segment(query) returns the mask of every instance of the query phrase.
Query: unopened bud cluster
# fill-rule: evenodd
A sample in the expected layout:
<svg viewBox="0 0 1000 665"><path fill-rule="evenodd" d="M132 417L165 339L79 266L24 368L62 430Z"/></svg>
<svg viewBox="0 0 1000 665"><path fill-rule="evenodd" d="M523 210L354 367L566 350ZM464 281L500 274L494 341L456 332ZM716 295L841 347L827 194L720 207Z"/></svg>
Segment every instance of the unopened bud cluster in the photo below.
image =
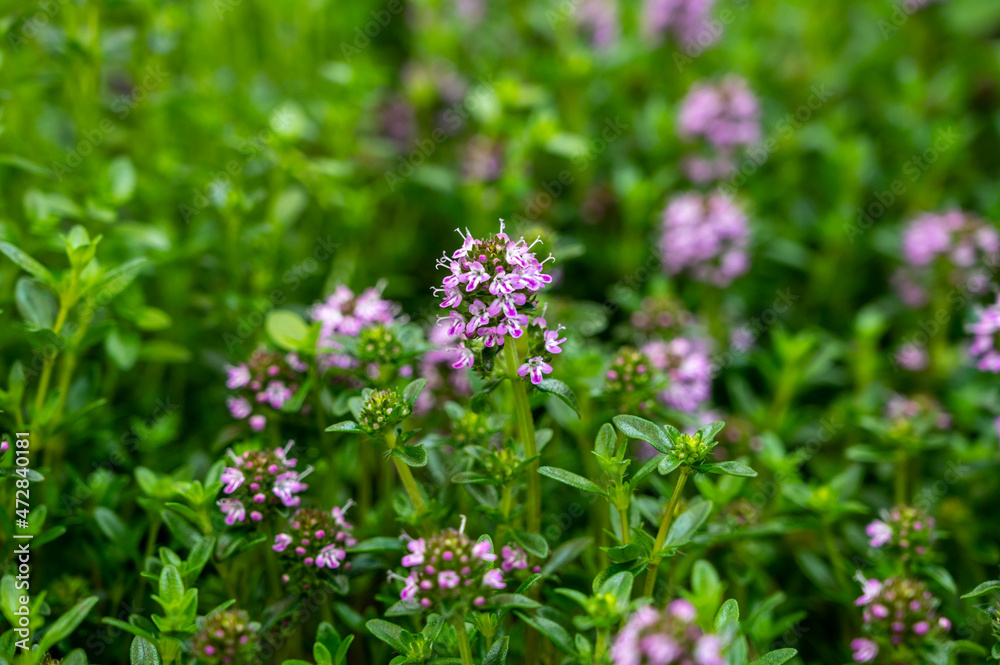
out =
<svg viewBox="0 0 1000 665"><path fill-rule="evenodd" d="M279 552L286 565L286 571L282 576L282 581L287 584L295 584L306 590L314 586L322 569L348 569L351 565L346 561L348 549L358 543L353 535L353 526L345 520L345 510L351 506L350 501L347 506L327 511L315 508L300 508L293 514L285 531L276 535L272 547L274 551Z"/></svg>
<svg viewBox="0 0 1000 665"><path fill-rule="evenodd" d="M404 420L410 415L411 409L404 399L394 390L380 390L369 393L363 405L360 415L359 426L369 434L375 434L391 428Z"/></svg>
<svg viewBox="0 0 1000 665"><path fill-rule="evenodd" d="M297 392L304 373L308 370L308 365L294 353L282 354L258 347L247 362L225 368L227 375L226 386L235 393L227 398L226 403L231 416L238 420L246 420L253 431L258 432L264 429L272 411L281 411Z"/></svg>
<svg viewBox="0 0 1000 665"><path fill-rule="evenodd" d="M255 625L250 622L246 612L235 610L225 610L211 614L206 617L198 632L192 639L192 651L196 658L197 662L209 665L247 665L257 662L256 654L259 646L259 637Z"/></svg>
<svg viewBox="0 0 1000 665"><path fill-rule="evenodd" d="M409 575L404 579L405 585L400 595L403 600L418 602L425 609L433 608L480 607L497 591L506 587L501 569L492 567L498 556L493 553L492 545L487 539L475 543L460 530L447 529L432 537L412 540L408 543L409 554L403 557L401 564L410 569Z"/></svg>
<svg viewBox="0 0 1000 665"><path fill-rule="evenodd" d="M870 545L896 557L905 562L929 558L932 553L932 546L935 539L934 529L935 519L919 509L908 506L897 506L886 512L881 520L875 520L867 525L866 532L870 539Z"/></svg>

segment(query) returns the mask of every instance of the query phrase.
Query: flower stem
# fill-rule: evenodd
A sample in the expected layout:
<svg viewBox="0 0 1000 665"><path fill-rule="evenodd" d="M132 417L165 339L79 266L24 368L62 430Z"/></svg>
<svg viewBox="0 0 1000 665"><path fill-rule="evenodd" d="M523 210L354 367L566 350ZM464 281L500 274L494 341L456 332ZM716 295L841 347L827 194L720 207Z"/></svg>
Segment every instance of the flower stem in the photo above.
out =
<svg viewBox="0 0 1000 665"><path fill-rule="evenodd" d="M630 532L628 512L627 508L618 508L619 519L621 523L622 541L622 545L628 545L630 542Z"/></svg>
<svg viewBox="0 0 1000 665"><path fill-rule="evenodd" d="M593 653L593 661L594 665L599 665L602 661L608 637L608 628L598 628L596 636L596 641Z"/></svg>
<svg viewBox="0 0 1000 665"><path fill-rule="evenodd" d="M462 665L475 665L473 658L468 635L465 626L464 616L456 616L453 621L457 639Z"/></svg>
<svg viewBox="0 0 1000 665"><path fill-rule="evenodd" d="M519 362L515 339L509 338L504 343L508 375L511 381L519 432L523 443L525 456L529 458L537 458L535 430L530 407L525 387L517 374ZM539 465L538 459L533 459L527 469L527 493L526 524L528 532L538 534L541 526L540 483L538 471Z"/></svg>
<svg viewBox="0 0 1000 665"><path fill-rule="evenodd" d="M666 508L651 554L651 562L646 574L644 596L651 597L655 587L657 569L660 561L660 551L663 547L671 524L676 507L687 479L691 472L687 467L682 467L673 492Z"/></svg>
<svg viewBox="0 0 1000 665"><path fill-rule="evenodd" d="M907 501L907 484L908 462L905 448L900 447L896 449L895 490L895 501L897 505L904 505Z"/></svg>
<svg viewBox="0 0 1000 665"><path fill-rule="evenodd" d="M393 456L392 458L401 479L417 515L420 516L427 512L427 507L409 467L397 457ZM385 434L385 440L387 445L391 450L396 447L396 439L395 432L390 431Z"/></svg>

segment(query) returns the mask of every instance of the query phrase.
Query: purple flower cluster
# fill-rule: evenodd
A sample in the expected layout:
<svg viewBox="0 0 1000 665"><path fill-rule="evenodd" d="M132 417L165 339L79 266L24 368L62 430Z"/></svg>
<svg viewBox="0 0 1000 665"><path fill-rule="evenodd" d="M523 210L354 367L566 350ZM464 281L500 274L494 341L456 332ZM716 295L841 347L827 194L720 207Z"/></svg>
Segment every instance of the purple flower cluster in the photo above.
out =
<svg viewBox="0 0 1000 665"><path fill-rule="evenodd" d="M1000 251L1000 233L973 215L957 209L940 213L925 213L910 221L902 233L902 250L905 266L893 274L893 283L899 296L908 307L920 308L927 303L927 287L935 277L935 264L941 265L947 272L951 283L963 285L971 293L980 294L986 291L990 283L985 271L977 267L985 264L988 258Z"/></svg>
<svg viewBox="0 0 1000 665"><path fill-rule="evenodd" d="M1000 331L1000 297L998 297L997 302L980 310L978 320L969 326L969 331L974 337L970 349L970 353L976 360L976 366L981 371L995 373L1000 373L1000 350L997 345L998 335Z"/></svg>
<svg viewBox="0 0 1000 665"><path fill-rule="evenodd" d="M344 346L335 339L339 336L359 337L363 330L380 325L389 325L396 322L399 309L396 304L381 297L381 290L372 286L357 295L345 285L339 285L325 301L315 303L309 313L311 320L320 322L320 334L317 346L317 356L320 367L325 370L334 367L345 369L357 368L358 360L343 352Z"/></svg>
<svg viewBox="0 0 1000 665"><path fill-rule="evenodd" d="M300 508L293 514L285 531L276 535L272 547L274 551L282 554L282 558L289 562L291 570L282 575L282 581L288 585L294 578L305 589L311 588L320 569L348 569L351 565L345 562L348 548L358 543L353 535L353 525L346 521L345 514L353 503L349 501L343 508L335 507L329 512L314 508Z"/></svg>
<svg viewBox="0 0 1000 665"><path fill-rule="evenodd" d="M662 232L659 245L666 273L673 275L687 272L695 279L721 287L727 286L736 278L746 273L749 268L748 246L749 232L747 216L730 196L719 192L706 194L688 192L671 199L662 214Z"/></svg>
<svg viewBox="0 0 1000 665"><path fill-rule="evenodd" d="M851 642L854 660L859 663L873 662L882 649L887 651L887 662L901 662L897 655L907 654L911 657L924 646L930 646L939 634L950 630L952 624L947 618L938 616L936 610L939 602L921 581L900 577L890 578L886 580L866 579L859 574L858 579L862 586L862 594L854 603L863 609L864 630L871 638L857 638Z"/></svg>
<svg viewBox="0 0 1000 665"><path fill-rule="evenodd" d="M294 443L290 441L285 447L269 451L250 450L238 455L228 451L234 466L224 468L221 478L225 497L218 501L219 508L225 515L225 523L231 526L245 521L248 515L251 521L258 522L262 520L269 509L280 504L285 507L297 507L301 501L298 494L309 487L301 481L313 470L311 466L300 472L294 471L298 460L287 457Z"/></svg>
<svg viewBox="0 0 1000 665"><path fill-rule="evenodd" d="M895 362L906 371L915 372L922 371L928 367L929 363L929 358L926 350L924 346L913 343L905 343L898 348L894 355Z"/></svg>
<svg viewBox="0 0 1000 665"><path fill-rule="evenodd" d="M706 403L711 396L712 369L706 340L677 337L668 342L660 341L649 342L640 349L654 369L666 373L668 382L665 388L658 393L658 399L670 408L686 413L694 413Z"/></svg>
<svg viewBox="0 0 1000 665"><path fill-rule="evenodd" d="M281 354L258 347L248 361L235 366L226 366L226 387L236 392L227 398L226 403L232 417L239 420L246 420L254 432L262 431L268 422L268 410L280 411L295 394L308 367L295 353Z"/></svg>
<svg viewBox="0 0 1000 665"><path fill-rule="evenodd" d="M530 245L522 238L512 241L504 231L504 225L501 219L500 232L483 239L477 239L467 230L461 247L449 257L445 255L437 264L449 272L435 292L441 299L440 307L452 309L446 318L448 334L464 340L450 350L457 355L452 368L472 367L475 362L475 352L465 344L469 340L480 339L485 347L503 346L506 336L516 340L531 330L539 341L531 347L533 351L518 370L519 375L528 376L533 383L540 383L544 375L553 371L546 359L548 355L561 353L561 344L567 339L558 337L560 328L549 330L544 314L529 320L528 312L534 311L536 294L552 281L552 277L543 272L543 265L554 258L550 256L541 262L531 250L540 238Z"/></svg>
<svg viewBox="0 0 1000 665"><path fill-rule="evenodd" d="M655 37L668 33L683 46L689 47L707 48L716 42L721 34L710 29L710 14L714 7L716 0L645 0L643 8L643 26L647 35Z"/></svg>
<svg viewBox="0 0 1000 665"><path fill-rule="evenodd" d="M731 75L719 82L696 84L687 94L681 104L678 122L678 131L683 139L703 139L708 145L729 155L736 148L752 146L761 139L760 106L756 96L750 90L745 80L740 77Z"/></svg>
<svg viewBox="0 0 1000 665"><path fill-rule="evenodd" d="M455 355L450 349L462 340L462 333L458 331L453 333L446 319L432 325L427 336L431 349L422 355L418 368L418 376L427 380L427 386L418 397L414 410L422 414L431 409L442 392L448 387L454 395L467 396L472 392L468 367L451 368Z"/></svg>
<svg viewBox="0 0 1000 665"><path fill-rule="evenodd" d="M917 395L912 398L895 393L888 401L884 409L884 414L886 418L894 423L900 431L912 431L915 425L920 425L922 429L929 429L948 430L952 424L952 417L950 413L946 412L938 401L929 395Z"/></svg>
<svg viewBox="0 0 1000 665"><path fill-rule="evenodd" d="M923 559L930 555L935 536L934 532L935 520L919 509L908 506L899 506L885 512L880 520L875 520L868 524L865 531L869 538L871 546L892 554L901 561L908 562L914 559Z"/></svg>
<svg viewBox="0 0 1000 665"><path fill-rule="evenodd" d="M464 534L464 519L460 530L447 529L432 537L410 540L407 545L409 553L402 558L401 564L410 570L406 578L391 572L390 577L402 579L404 583L400 596L403 601L416 601L424 608L448 606L481 607L486 603L487 597L506 587L503 577L503 570L492 567L497 557L489 540L481 540L475 543ZM506 564L509 558L512 570L519 560L511 553L505 560Z"/></svg>
<svg viewBox="0 0 1000 665"><path fill-rule="evenodd" d="M198 663L209 665L248 665L254 662L259 643L258 626L250 622L247 612L236 610L223 610L213 612L200 621L199 629L192 639L191 645L192 651Z"/></svg>
<svg viewBox="0 0 1000 665"><path fill-rule="evenodd" d="M613 665L726 665L723 655L724 641L719 635L705 632L696 624L697 610L688 600L673 600L663 612L650 607L641 608L633 614L619 633L611 649L610 655Z"/></svg>
<svg viewBox="0 0 1000 665"><path fill-rule="evenodd" d="M608 50L617 45L620 34L620 27L617 4L615 0L582 0L575 12L574 18L578 27L589 39L594 48L600 50Z"/></svg>

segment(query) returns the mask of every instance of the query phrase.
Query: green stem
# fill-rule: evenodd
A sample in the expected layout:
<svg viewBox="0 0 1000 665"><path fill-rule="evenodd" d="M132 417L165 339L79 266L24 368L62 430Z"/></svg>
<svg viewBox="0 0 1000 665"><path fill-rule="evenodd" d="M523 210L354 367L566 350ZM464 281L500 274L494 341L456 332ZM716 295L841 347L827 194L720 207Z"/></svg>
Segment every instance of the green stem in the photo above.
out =
<svg viewBox="0 0 1000 665"><path fill-rule="evenodd" d="M464 616L456 616L453 622L456 634L462 665L475 665L473 660L471 648L468 635L465 626Z"/></svg>
<svg viewBox="0 0 1000 665"><path fill-rule="evenodd" d="M622 540L622 544L626 545L630 543L630 532L628 512L627 508L617 508L621 524Z"/></svg>
<svg viewBox="0 0 1000 665"><path fill-rule="evenodd" d="M593 661L594 665L599 665L604 654L606 647L608 635L608 628L598 628L596 636L596 641L593 653Z"/></svg>
<svg viewBox="0 0 1000 665"><path fill-rule="evenodd" d="M905 448L900 447L896 450L895 497L895 501L897 505L905 505L907 502L907 486L908 460Z"/></svg>
<svg viewBox="0 0 1000 665"><path fill-rule="evenodd" d="M44 405L49 383L55 360L56 354L45 359L38 388L36 393L35 408L36 413L40 412ZM68 315L68 308L64 299L60 297L60 308L54 325L52 331L54 335L58 336L65 322Z"/></svg>
<svg viewBox="0 0 1000 665"><path fill-rule="evenodd" d="M646 577L644 596L651 597L655 587L657 570L660 560L660 554L670 527L676 507L687 479L691 472L687 467L682 467L673 492L667 505L652 551L652 559Z"/></svg>
<svg viewBox="0 0 1000 665"><path fill-rule="evenodd" d="M541 527L540 481L538 472L539 464L534 425L525 387L517 373L519 362L515 339L509 338L504 343L508 375L511 382L519 431L522 441L526 458L534 458L527 468L527 491L526 524L528 532L538 534Z"/></svg>
<svg viewBox="0 0 1000 665"><path fill-rule="evenodd" d="M509 484L505 484L502 491L500 506L500 510L504 518L504 522L498 525L496 539L496 546L499 547L503 546L507 528L510 521L510 516L512 509L512 490Z"/></svg>
<svg viewBox="0 0 1000 665"><path fill-rule="evenodd" d="M416 482L409 467L397 457L393 456L392 458L401 479L417 515L419 517L427 512L427 507ZM385 434L385 440L388 447L392 450L396 445L396 439L395 432L390 431Z"/></svg>
<svg viewBox="0 0 1000 665"><path fill-rule="evenodd" d="M845 568L843 558L836 546L836 544L829 524L823 524L823 535L824 543L836 581L840 589L846 589L850 583L845 576Z"/></svg>

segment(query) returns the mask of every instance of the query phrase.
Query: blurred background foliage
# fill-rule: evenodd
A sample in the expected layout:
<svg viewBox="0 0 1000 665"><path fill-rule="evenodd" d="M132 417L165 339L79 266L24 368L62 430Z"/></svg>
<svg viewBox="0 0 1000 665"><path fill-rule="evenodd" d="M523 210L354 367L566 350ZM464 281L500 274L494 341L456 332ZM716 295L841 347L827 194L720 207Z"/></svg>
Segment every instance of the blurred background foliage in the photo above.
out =
<svg viewBox="0 0 1000 665"><path fill-rule="evenodd" d="M0 236L48 265L64 265L62 235L75 223L102 237L98 259L109 268L144 257L135 283L101 312L105 324L82 354L109 359L105 368L85 364L68 399L71 412L81 409L95 392L108 399L60 444L66 461L41 491L74 539L74 552L44 551L37 565L69 588L81 577L108 593L107 616L136 578L102 564L107 540L88 528L98 506L113 508L126 525L140 512L128 476L141 464L166 472L190 463L197 477L224 447L222 364L245 358L263 336L263 314L277 306L303 309L339 282L361 288L385 279L385 294L420 322L434 318L435 258L456 245L456 226L484 234L502 217L527 237L537 228L559 260L558 298L577 302L573 335L611 341L641 294L673 292L711 321L742 322L767 311L782 293L794 293L794 304L760 340L761 357L738 366L739 385L717 380L715 402L792 442L808 439L827 418L847 445L864 440L853 415L880 405L879 387L935 391L970 437L949 454L964 469L960 483L940 499L941 525L951 532L960 590L973 587L997 559L996 522L975 519L998 501L989 414L1000 411L998 392L962 364L958 345L936 373L914 377L892 372L886 355L896 342L927 324L893 298L888 281L898 261L901 222L918 211L962 207L991 220L1000 217L1000 190L996 185L1000 129L1000 4L992 0L949 0L909 15L890 0L719 0L721 40L691 57L670 40L644 39L640 3L617 2L618 37L611 48L596 47L575 20L575 0L484 2L437 0L233 0L161 1L6 0L0 10ZM752 222L752 272L725 290L671 282L658 273L657 226L667 196L686 188L675 122L680 101L694 81L740 74L761 100L765 146L741 159L742 174L726 184L748 208ZM0 377L19 359L38 358L16 312L17 265L0 260ZM839 450L824 449L812 472L819 483L841 470L818 462L844 459ZM821 645L837 627L813 620L806 639ZM809 599L809 578L797 577L786 586L788 596ZM966 313L961 309L945 324L957 339ZM794 602L822 616L824 600ZM810 658L829 663L821 648L800 647ZM760 410L743 398L742 387L759 394ZM781 581L783 565L776 557L770 572Z"/></svg>

